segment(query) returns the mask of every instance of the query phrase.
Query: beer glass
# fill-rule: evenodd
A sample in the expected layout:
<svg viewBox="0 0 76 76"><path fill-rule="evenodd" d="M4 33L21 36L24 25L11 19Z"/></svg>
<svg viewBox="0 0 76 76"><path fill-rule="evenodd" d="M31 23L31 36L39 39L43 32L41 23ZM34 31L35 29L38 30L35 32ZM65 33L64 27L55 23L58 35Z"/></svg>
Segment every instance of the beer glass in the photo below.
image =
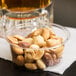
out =
<svg viewBox="0 0 76 76"><path fill-rule="evenodd" d="M4 20L5 24L7 30L11 28L12 26L23 23L25 24L25 26L31 25L33 23L36 25L41 25L39 26L44 25L46 26L49 25L49 22L53 22L53 1L49 0L28 0L30 1L26 0L2 0L2 8L8 12L6 14L5 12L4 18L5 22Z"/></svg>
<svg viewBox="0 0 76 76"><path fill-rule="evenodd" d="M0 38L3 38L5 35L5 28L4 30L5 27L3 25L3 13L1 8L0 10Z"/></svg>
<svg viewBox="0 0 76 76"><path fill-rule="evenodd" d="M2 10L0 8L0 21L2 17Z"/></svg>
<svg viewBox="0 0 76 76"><path fill-rule="evenodd" d="M1 8L1 0L0 1L0 10Z"/></svg>

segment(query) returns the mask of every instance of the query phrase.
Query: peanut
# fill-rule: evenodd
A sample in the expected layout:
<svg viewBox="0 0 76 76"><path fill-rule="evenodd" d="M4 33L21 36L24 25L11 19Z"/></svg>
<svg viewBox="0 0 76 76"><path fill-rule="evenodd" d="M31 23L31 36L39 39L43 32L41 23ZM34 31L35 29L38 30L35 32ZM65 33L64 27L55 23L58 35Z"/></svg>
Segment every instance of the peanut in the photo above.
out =
<svg viewBox="0 0 76 76"><path fill-rule="evenodd" d="M25 58L25 63L33 63L35 61L32 59Z"/></svg>
<svg viewBox="0 0 76 76"><path fill-rule="evenodd" d="M45 41L46 40L50 37L50 32L48 28L43 28L43 31L42 35Z"/></svg>
<svg viewBox="0 0 76 76"><path fill-rule="evenodd" d="M46 42L45 42L43 37L39 35L40 36L33 37L34 43L35 44L39 45L40 46L46 46Z"/></svg>
<svg viewBox="0 0 76 76"><path fill-rule="evenodd" d="M17 58L18 63L20 63L20 65L24 65L24 57L22 55L18 55Z"/></svg>
<svg viewBox="0 0 76 76"><path fill-rule="evenodd" d="M61 53L57 53L58 58L61 58L63 53L64 52L59 52Z"/></svg>
<svg viewBox="0 0 76 76"><path fill-rule="evenodd" d="M54 52L58 54L59 53L63 52L64 48L63 44L62 46L59 47L53 50Z"/></svg>
<svg viewBox="0 0 76 76"><path fill-rule="evenodd" d="M50 48L51 47L61 44L61 42L58 38L57 40L55 39L49 39L47 40L47 44Z"/></svg>
<svg viewBox="0 0 76 76"><path fill-rule="evenodd" d="M35 36L41 35L42 31L42 28L41 28L39 29L38 29L28 35L27 38L31 37L31 39L34 35Z"/></svg>
<svg viewBox="0 0 76 76"><path fill-rule="evenodd" d="M15 35L12 37L14 37L19 40L24 40L25 38L23 36L19 35Z"/></svg>
<svg viewBox="0 0 76 76"><path fill-rule="evenodd" d="M51 27L50 29L48 28L50 31L50 38L51 36L52 35L56 35L53 29Z"/></svg>
<svg viewBox="0 0 76 76"><path fill-rule="evenodd" d="M35 55L34 50L30 49L27 49L23 52L25 52L25 61L26 59L33 60L33 56Z"/></svg>
<svg viewBox="0 0 76 76"><path fill-rule="evenodd" d="M30 48L37 49L39 48L39 46L35 44L32 44L30 47Z"/></svg>
<svg viewBox="0 0 76 76"><path fill-rule="evenodd" d="M17 44L18 44L18 40L12 36L8 36L7 39L8 39L10 43Z"/></svg>
<svg viewBox="0 0 76 76"><path fill-rule="evenodd" d="M36 64L34 63L26 63L25 66L26 68L32 70L36 70L37 68Z"/></svg>
<svg viewBox="0 0 76 76"><path fill-rule="evenodd" d="M42 60L37 60L36 62L39 69L45 69L46 67L46 66Z"/></svg>
<svg viewBox="0 0 76 76"><path fill-rule="evenodd" d="M23 49L17 45L12 45L11 48L12 46L12 51L17 54L23 54Z"/></svg>
<svg viewBox="0 0 76 76"><path fill-rule="evenodd" d="M18 45L23 48L27 48L31 45L29 43L21 41L19 41Z"/></svg>
<svg viewBox="0 0 76 76"><path fill-rule="evenodd" d="M36 60L41 59L44 54L44 51L42 50L36 50L38 49L34 50L31 50L27 49L29 50L25 50L25 59Z"/></svg>
<svg viewBox="0 0 76 76"><path fill-rule="evenodd" d="M39 29L38 29L33 32L33 36L37 36L42 34L42 28L41 28Z"/></svg>
<svg viewBox="0 0 76 76"><path fill-rule="evenodd" d="M31 38L26 38L22 41L27 43L31 44L29 45L33 44L33 39Z"/></svg>
<svg viewBox="0 0 76 76"><path fill-rule="evenodd" d="M35 50L34 53L36 54L33 55L33 59L36 60L41 59L42 58L44 54L44 50Z"/></svg>

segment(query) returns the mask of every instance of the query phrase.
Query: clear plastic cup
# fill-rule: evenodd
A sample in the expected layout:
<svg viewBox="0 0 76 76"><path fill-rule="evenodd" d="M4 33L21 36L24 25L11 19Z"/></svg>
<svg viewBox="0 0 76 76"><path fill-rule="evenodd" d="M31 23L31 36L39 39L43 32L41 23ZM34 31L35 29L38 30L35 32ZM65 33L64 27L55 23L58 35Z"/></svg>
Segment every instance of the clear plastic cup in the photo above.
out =
<svg viewBox="0 0 76 76"><path fill-rule="evenodd" d="M25 24L20 24L22 25L18 25L13 27L9 30L6 33L6 38L10 45L11 49L12 57L12 61L18 65L19 66L25 66L25 68L32 70L40 69L44 69L48 67L53 66L59 63L62 57L65 45L65 44L68 40L69 36L69 33L66 28L60 25L56 24L50 24L50 26L38 26L40 25L35 26L34 24L31 26L25 26ZM49 31L51 33L48 33L48 29Z"/></svg>

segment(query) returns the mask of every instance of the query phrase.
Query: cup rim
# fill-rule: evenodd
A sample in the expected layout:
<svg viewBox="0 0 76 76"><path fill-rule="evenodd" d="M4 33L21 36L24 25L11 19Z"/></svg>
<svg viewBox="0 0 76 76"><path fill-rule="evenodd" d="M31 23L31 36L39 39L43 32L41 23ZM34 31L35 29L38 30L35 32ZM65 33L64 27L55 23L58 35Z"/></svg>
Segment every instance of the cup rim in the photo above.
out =
<svg viewBox="0 0 76 76"><path fill-rule="evenodd" d="M55 26L56 27L62 30L63 30L63 31L65 35L66 36L64 41L60 44L52 47L47 47L37 48L40 50L52 50L61 46L64 46L67 41L68 41L70 37L70 33L67 29L67 28L58 24L52 23L51 24L52 26L51 27ZM15 45L17 44L10 43L8 39L6 39L10 45L16 46ZM23 49L31 49L36 50L38 49L32 48L26 48L20 47ZM50 26L49 25L49 27L50 27Z"/></svg>

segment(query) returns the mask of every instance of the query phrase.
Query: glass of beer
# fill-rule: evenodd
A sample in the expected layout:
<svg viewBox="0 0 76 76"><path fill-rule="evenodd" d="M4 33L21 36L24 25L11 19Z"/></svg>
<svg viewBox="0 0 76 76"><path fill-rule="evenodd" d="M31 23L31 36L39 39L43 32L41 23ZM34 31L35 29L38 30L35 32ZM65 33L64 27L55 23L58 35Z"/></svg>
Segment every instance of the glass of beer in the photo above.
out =
<svg viewBox="0 0 76 76"><path fill-rule="evenodd" d="M2 10L0 8L0 21L2 17Z"/></svg>
<svg viewBox="0 0 76 76"><path fill-rule="evenodd" d="M0 10L0 38L6 37L5 36L5 28L4 30L5 27L3 25L3 13L1 8Z"/></svg>
<svg viewBox="0 0 76 76"><path fill-rule="evenodd" d="M49 24L49 22L53 22L53 1L49 0L28 0L30 1L26 0L1 0L2 4L2 8L8 12L4 14L6 15L4 16L6 29L10 29L12 26L23 23L26 25L31 25L31 23L33 23L37 25L45 25L45 26Z"/></svg>

